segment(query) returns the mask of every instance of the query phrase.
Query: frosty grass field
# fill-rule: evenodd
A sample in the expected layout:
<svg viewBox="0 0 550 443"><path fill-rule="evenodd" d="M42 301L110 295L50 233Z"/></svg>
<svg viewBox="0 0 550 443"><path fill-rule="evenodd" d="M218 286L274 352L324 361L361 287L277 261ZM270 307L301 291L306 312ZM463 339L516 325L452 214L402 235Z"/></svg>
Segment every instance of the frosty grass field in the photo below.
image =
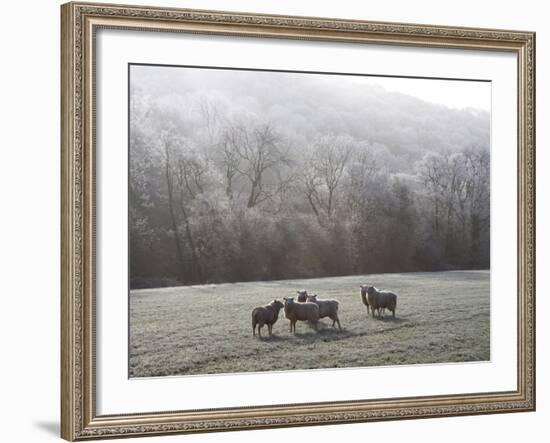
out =
<svg viewBox="0 0 550 443"><path fill-rule="evenodd" d="M387 274L296 280L226 284L139 290L132 290L130 296L130 342L129 377L138 377L282 370L477 361L490 360L490 314L489 271L454 271L447 272ZM322 298L337 298L340 303L339 317L344 331L331 328L329 319L322 319L317 333L304 322L298 322L296 336L289 333L289 323L282 311L273 329L274 337L267 337L267 326L262 329L262 340L252 335L251 312L254 307L263 305L274 299L292 296L302 287ZM388 314L381 320L368 316L359 296L359 285L367 283L398 293L397 314L395 320Z"/></svg>

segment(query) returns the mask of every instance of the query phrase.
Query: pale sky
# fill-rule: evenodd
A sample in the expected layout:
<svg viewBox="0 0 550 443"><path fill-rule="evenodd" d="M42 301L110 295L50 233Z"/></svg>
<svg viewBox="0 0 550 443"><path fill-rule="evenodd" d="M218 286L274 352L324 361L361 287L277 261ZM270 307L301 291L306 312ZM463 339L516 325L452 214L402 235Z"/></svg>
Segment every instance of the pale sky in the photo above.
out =
<svg viewBox="0 0 550 443"><path fill-rule="evenodd" d="M429 102L441 104L451 108L459 109L468 108L476 108L490 112L491 106L491 82L478 81L444 80L410 78L368 77L358 77L362 83L366 83L377 84L389 91L397 92L416 97Z"/></svg>
<svg viewBox="0 0 550 443"><path fill-rule="evenodd" d="M249 93L253 93L249 88L261 84L260 79L269 83L277 79L285 82L279 83L279 87L303 84L307 85L317 84L328 90L347 88L351 91L355 88L363 86L376 87L381 87L388 91L412 96L421 100L441 105L455 109L473 108L489 112L491 108L491 83L486 81L450 80L426 78L414 78L386 77L362 75L332 75L261 71L210 69L152 66L132 66L132 77L142 85L148 84L153 89L167 89L173 91L199 89L210 87L227 89L226 94L241 93L237 85L242 84ZM233 87L237 87L234 92L230 91Z"/></svg>

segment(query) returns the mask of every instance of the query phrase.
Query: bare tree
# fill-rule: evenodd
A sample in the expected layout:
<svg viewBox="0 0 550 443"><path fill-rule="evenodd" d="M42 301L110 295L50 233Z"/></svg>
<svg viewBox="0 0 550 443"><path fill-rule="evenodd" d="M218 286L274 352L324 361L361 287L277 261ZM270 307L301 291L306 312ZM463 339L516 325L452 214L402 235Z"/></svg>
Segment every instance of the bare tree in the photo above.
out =
<svg viewBox="0 0 550 443"><path fill-rule="evenodd" d="M217 137L218 139L221 123L223 118L217 104L205 98L199 100L198 106L199 112L202 117L203 118L207 134L207 141L209 145L215 144Z"/></svg>
<svg viewBox="0 0 550 443"><path fill-rule="evenodd" d="M357 148L350 157L350 162L348 169L345 193L348 207L351 214L363 211L368 204L368 196L376 190L375 181L380 168L378 160L373 154L367 144L361 144Z"/></svg>
<svg viewBox="0 0 550 443"><path fill-rule="evenodd" d="M313 158L309 158L306 162L302 169L302 173L300 174L301 182L303 183L306 197L311 208L320 223L322 223L321 218L320 207L322 203L319 194L319 190L322 183L317 171L312 163Z"/></svg>
<svg viewBox="0 0 550 443"><path fill-rule="evenodd" d="M488 229L490 222L490 155L488 150L479 150L469 149L464 152L465 159L469 174L469 179L467 189L467 194L470 201L470 255L472 263L469 265L477 265L479 261L480 249L480 242L482 237L482 233Z"/></svg>
<svg viewBox="0 0 550 443"><path fill-rule="evenodd" d="M344 170L352 152L353 146L353 141L350 137L338 136L326 136L317 140L310 156L306 159L306 163L302 177L302 183L304 184L305 194L312 209L316 216L320 219L320 207L324 210L328 219L332 216L335 204L336 192L344 173Z"/></svg>
<svg viewBox="0 0 550 443"><path fill-rule="evenodd" d="M204 192L203 177L207 169L206 165L199 160L188 153L180 152L177 162L176 174L179 187L179 198L180 208L183 219L187 241L189 245L192 256L193 263L192 267L195 271L196 277L199 283L204 283L204 274L200 256L197 250L197 245L194 238L191 226L190 202L194 200L198 194Z"/></svg>
<svg viewBox="0 0 550 443"><path fill-rule="evenodd" d="M420 176L429 196L432 201L435 233L443 235L446 253L448 257L454 251L463 257L470 257L470 261L477 256L480 232L488 226L489 218L489 157L488 151L468 149L457 153L430 154L425 157L421 165Z"/></svg>
<svg viewBox="0 0 550 443"><path fill-rule="evenodd" d="M281 138L273 129L271 125L267 123L249 129L242 124L232 126L229 130L231 134L231 149L235 148L238 159L237 163L233 157L230 162L225 163L227 169L229 164L246 178L250 186L247 201L247 208L252 208L265 201L271 199L282 191L288 184L287 179L274 181L273 177L268 177L268 173L278 166L283 166L288 163L285 152L281 149Z"/></svg>

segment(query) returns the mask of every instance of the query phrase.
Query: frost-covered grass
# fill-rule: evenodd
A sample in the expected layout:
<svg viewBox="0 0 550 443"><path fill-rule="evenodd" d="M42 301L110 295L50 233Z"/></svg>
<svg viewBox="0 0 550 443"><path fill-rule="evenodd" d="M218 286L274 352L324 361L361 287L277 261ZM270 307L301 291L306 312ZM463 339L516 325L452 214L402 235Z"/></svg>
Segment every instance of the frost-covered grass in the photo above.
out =
<svg viewBox="0 0 550 443"><path fill-rule="evenodd" d="M130 291L130 376L135 377L345 367L477 361L490 360L490 304L488 271L456 271L448 272L391 274L212 285L139 290ZM251 310L276 298L295 295L296 290L303 288L324 298L337 298L340 302L340 316L343 332L331 328L329 319L323 320L317 333L304 322L298 322L296 336L289 333L289 322L282 313L273 328L274 337L267 337L267 327L262 328L265 338L252 337ZM359 285L366 283L398 293L397 319L387 314L384 320L369 318L359 296Z"/></svg>

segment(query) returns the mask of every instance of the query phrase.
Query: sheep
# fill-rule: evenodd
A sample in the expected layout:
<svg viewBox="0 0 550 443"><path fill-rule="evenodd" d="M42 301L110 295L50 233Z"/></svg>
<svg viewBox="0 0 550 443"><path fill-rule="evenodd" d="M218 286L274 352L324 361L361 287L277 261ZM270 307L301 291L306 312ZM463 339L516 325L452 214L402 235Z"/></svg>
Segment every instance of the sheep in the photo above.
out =
<svg viewBox="0 0 550 443"><path fill-rule="evenodd" d="M336 322L340 331L342 330L338 315L339 302L337 300L329 299L318 299L317 293L313 295L307 295L307 302L311 303L315 303L319 308L319 314L320 318L328 317L333 320L332 327L335 327Z"/></svg>
<svg viewBox="0 0 550 443"><path fill-rule="evenodd" d="M273 325L278 319L279 311L284 306L282 302L278 300L274 300L266 305L262 307L258 307L253 309L252 314L252 320L253 336L256 336L256 326L258 326L258 334L261 338L261 329L264 325L264 324L268 326L268 332L271 337Z"/></svg>
<svg viewBox="0 0 550 443"><path fill-rule="evenodd" d="M298 320L303 321L309 321L313 326L316 331L317 329L317 323L319 320L319 307L314 303L301 303L294 300L294 297L284 297L284 312L285 316L290 322L290 332L296 334L296 323Z"/></svg>
<svg viewBox="0 0 550 443"><path fill-rule="evenodd" d="M302 303L307 301L307 298L308 294L306 290L300 290L295 292L297 292L297 301Z"/></svg>
<svg viewBox="0 0 550 443"><path fill-rule="evenodd" d="M376 296L374 292L369 292L369 288L372 288L367 285L360 285L362 303L366 306L367 310L367 316L369 313L369 308L372 315L374 318L375 313L379 311L378 302Z"/></svg>
<svg viewBox="0 0 550 443"><path fill-rule="evenodd" d="M366 285L360 285L361 300L366 307L367 311L367 317L369 313L369 307L370 307L367 294L367 290L368 286Z"/></svg>
<svg viewBox="0 0 550 443"><path fill-rule="evenodd" d="M371 286L366 288L367 296L367 300L371 308L373 317L376 310L378 313L378 317L382 316L386 308L390 310L394 318L397 304L397 296L395 293L388 291L379 291L375 286Z"/></svg>

